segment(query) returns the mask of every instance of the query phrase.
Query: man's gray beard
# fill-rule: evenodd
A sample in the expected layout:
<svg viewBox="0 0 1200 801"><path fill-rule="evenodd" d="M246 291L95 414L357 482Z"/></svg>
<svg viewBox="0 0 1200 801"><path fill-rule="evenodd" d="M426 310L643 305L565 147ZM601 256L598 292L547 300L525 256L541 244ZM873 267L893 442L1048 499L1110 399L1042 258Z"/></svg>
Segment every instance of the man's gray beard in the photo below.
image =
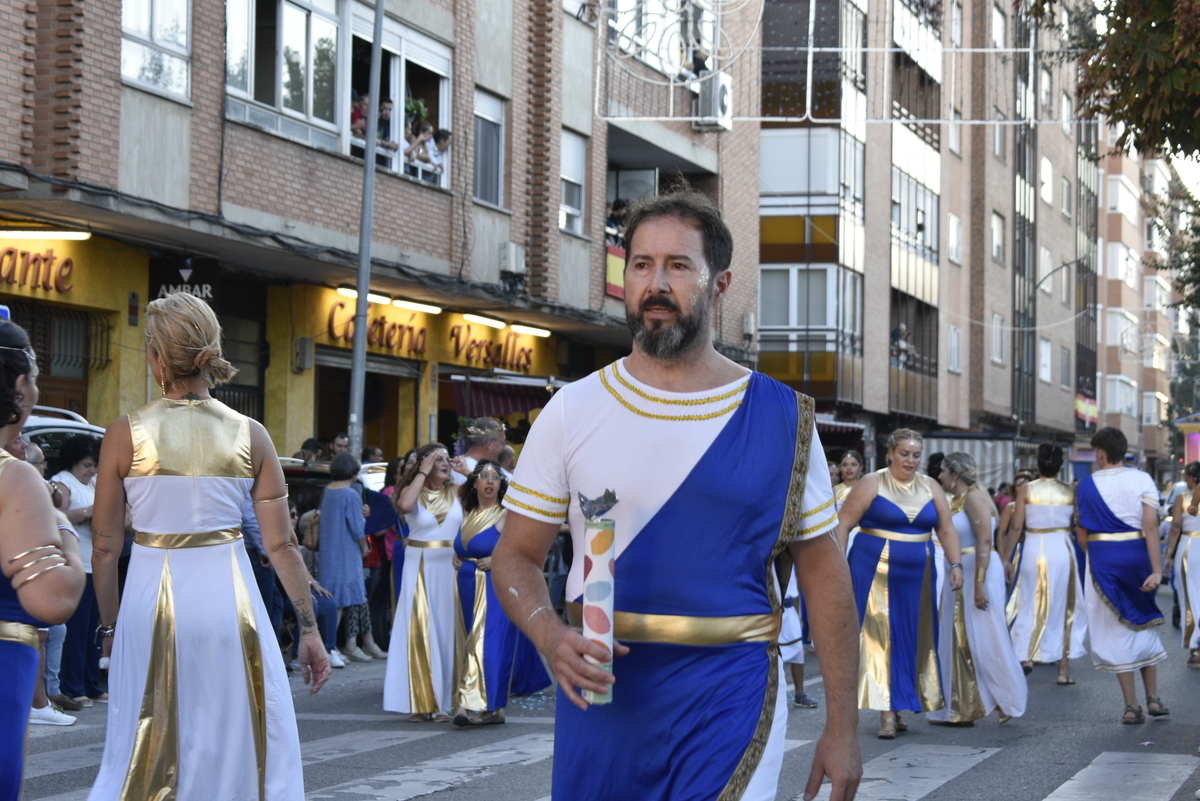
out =
<svg viewBox="0 0 1200 801"><path fill-rule="evenodd" d="M685 315L678 311L675 325L662 324L654 331L647 327L641 312L627 311L627 324L636 344L648 357L666 361L677 359L700 346L703 341L703 334L709 323L709 308L701 301L693 315Z"/></svg>

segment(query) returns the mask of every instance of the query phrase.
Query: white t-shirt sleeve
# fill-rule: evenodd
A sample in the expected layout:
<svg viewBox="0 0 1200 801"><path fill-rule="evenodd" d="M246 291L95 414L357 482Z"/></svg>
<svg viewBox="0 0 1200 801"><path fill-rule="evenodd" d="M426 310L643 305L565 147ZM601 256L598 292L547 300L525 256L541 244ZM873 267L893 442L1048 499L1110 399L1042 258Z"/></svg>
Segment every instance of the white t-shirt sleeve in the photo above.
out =
<svg viewBox="0 0 1200 801"><path fill-rule="evenodd" d="M513 477L503 501L506 508L533 519L548 523L561 524L566 518L570 500L566 467L566 446L563 401L560 393L550 400L531 428Z"/></svg>
<svg viewBox="0 0 1200 801"><path fill-rule="evenodd" d="M1141 494L1141 500L1143 504L1158 509L1160 501L1159 493L1157 488L1149 474L1139 471L1142 477L1142 482L1143 486Z"/></svg>
<svg viewBox="0 0 1200 801"><path fill-rule="evenodd" d="M798 541L814 539L835 530L838 521L836 503L823 448L813 421L810 433L811 441L809 452L808 467L799 525L794 532L785 532L785 541Z"/></svg>

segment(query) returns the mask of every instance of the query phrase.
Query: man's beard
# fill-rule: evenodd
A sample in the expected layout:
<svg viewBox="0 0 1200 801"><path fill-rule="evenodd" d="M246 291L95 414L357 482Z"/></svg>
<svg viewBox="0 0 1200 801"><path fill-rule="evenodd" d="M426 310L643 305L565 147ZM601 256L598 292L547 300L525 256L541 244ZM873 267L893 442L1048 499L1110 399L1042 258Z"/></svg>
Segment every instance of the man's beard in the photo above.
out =
<svg viewBox="0 0 1200 801"><path fill-rule="evenodd" d="M684 314L672 299L659 295L649 295L635 312L627 308L627 325L637 345L649 357L662 360L673 360L692 351L704 342L703 335L709 325L710 313L707 296L700 299L691 315ZM677 314L673 325L667 321L655 320L648 326L644 317L646 311L655 308L669 309Z"/></svg>

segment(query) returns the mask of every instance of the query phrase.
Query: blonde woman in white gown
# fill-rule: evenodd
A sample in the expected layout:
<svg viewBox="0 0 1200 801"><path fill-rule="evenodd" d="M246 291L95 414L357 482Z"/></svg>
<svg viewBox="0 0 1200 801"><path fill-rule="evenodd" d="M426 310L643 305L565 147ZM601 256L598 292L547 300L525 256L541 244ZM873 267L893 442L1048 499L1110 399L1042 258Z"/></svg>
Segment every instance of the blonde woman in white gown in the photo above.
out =
<svg viewBox="0 0 1200 801"><path fill-rule="evenodd" d="M391 636L391 646L385 679L383 709L409 715L412 721L449 721L457 682L455 677L456 601L456 576L453 543L463 521L463 510L450 475L451 467L447 450L440 443L431 443L419 449L416 467L404 474L392 496L398 511L403 514L409 530L405 546L403 571Z"/></svg>
<svg viewBox="0 0 1200 801"><path fill-rule="evenodd" d="M147 353L153 377L163 386L163 397L110 424L103 444L93 522L93 568L106 655L111 654L107 735L99 773L89 801L172 798L178 801L303 800L302 764L291 692L276 639L241 538L241 507L247 493L254 501L265 548L295 608L301 626L299 658L306 683L316 692L329 677L329 660L316 628L304 565L289 524L286 483L269 436L260 424L230 409L209 395L210 387L229 380L235 370L220 356L220 327L210 307L189 295L173 294L149 304L146 315ZM118 614L117 562L123 541L127 501L132 511L134 543Z"/></svg>
<svg viewBox="0 0 1200 801"><path fill-rule="evenodd" d="M952 452L943 459L939 480L950 499L951 516L960 542L964 575L974 578L957 591L941 580L940 585L938 652L945 706L926 715L931 722L968 725L998 709L1001 724L1024 713L1027 701L1027 687L1020 664L1009 638L1004 612L1004 576L1001 560L991 545L997 516L993 502L977 483L975 459L965 452ZM944 557L939 566L939 574L946 572Z"/></svg>

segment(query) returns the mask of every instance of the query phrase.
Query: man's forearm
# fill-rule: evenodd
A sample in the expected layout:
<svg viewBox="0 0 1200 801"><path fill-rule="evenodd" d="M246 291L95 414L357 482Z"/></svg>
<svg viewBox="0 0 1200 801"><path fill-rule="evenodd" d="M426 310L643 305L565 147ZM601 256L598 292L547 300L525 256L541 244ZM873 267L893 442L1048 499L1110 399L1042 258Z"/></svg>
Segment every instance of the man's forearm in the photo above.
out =
<svg viewBox="0 0 1200 801"><path fill-rule="evenodd" d="M546 638L562 625L554 610L546 583L540 567L520 551L510 550L498 545L492 557L492 575L497 594L506 613L512 622L526 634L539 650L546 654Z"/></svg>
<svg viewBox="0 0 1200 801"><path fill-rule="evenodd" d="M825 687L828 730L853 731L857 729L858 719L857 690L859 671L859 640L857 612L846 562L831 539L828 543L821 542L803 543L793 552L798 578L807 603L809 623Z"/></svg>

